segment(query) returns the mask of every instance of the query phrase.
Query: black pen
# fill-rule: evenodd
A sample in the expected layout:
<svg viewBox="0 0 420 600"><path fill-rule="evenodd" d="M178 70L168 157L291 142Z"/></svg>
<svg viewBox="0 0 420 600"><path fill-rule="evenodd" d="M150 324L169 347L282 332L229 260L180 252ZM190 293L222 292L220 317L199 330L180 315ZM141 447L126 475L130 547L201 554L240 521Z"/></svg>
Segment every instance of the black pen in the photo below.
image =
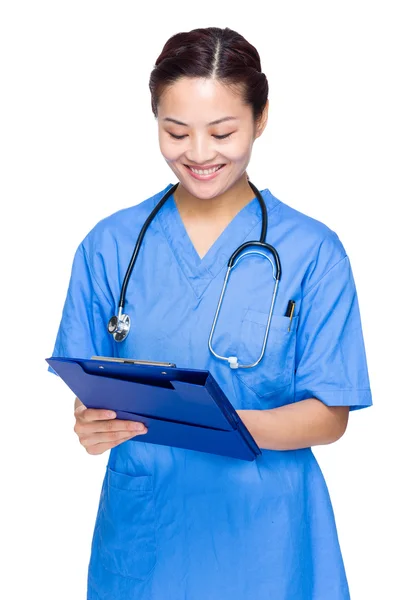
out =
<svg viewBox="0 0 420 600"><path fill-rule="evenodd" d="M288 329L289 333L292 320L295 307L295 301L293 300L289 300L285 316L288 317L289 317L290 321Z"/></svg>

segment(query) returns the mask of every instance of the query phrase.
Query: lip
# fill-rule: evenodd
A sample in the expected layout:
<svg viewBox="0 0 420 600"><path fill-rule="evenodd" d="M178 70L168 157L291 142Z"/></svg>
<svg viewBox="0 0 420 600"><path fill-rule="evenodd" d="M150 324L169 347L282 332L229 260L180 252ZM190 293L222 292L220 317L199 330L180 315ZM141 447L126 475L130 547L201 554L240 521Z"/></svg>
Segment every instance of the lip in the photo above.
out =
<svg viewBox="0 0 420 600"><path fill-rule="evenodd" d="M221 168L208 175L199 175L198 173L194 173L191 169L190 165L184 164L185 167L190 175L195 179L199 181L208 181L218 176L221 171L222 171L226 165L225 163L220 163L213 165L209 165L206 167L200 167L200 171L206 169L210 169L216 167L221 167ZM198 167L193 167L191 168L195 169Z"/></svg>
<svg viewBox="0 0 420 600"><path fill-rule="evenodd" d="M199 170L203 170L210 169L224 165L224 163L219 163L203 166L190 165L185 163L185 166Z"/></svg>
<svg viewBox="0 0 420 600"><path fill-rule="evenodd" d="M207 181L217 177L226 165L225 163L218 163L220 164L209 165L205 167L201 166L200 165L199 170L209 169L217 167L222 167L212 173L205 175L200 175L195 173L190 169L198 167L191 167L190 165L184 164L189 174L195 179L201 181Z"/></svg>

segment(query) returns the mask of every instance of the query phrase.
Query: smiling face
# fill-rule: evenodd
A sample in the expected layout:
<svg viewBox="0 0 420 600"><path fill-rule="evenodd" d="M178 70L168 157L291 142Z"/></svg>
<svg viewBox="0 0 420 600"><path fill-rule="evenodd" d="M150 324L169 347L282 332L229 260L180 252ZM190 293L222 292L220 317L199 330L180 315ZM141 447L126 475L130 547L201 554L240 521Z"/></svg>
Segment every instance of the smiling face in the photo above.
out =
<svg viewBox="0 0 420 600"><path fill-rule="evenodd" d="M167 88L160 98L157 112L160 149L164 158L186 191L197 198L206 199L214 198L224 193L243 178L250 159L254 141L262 132L265 126L266 112L258 124L254 121L251 106L244 104L241 96L214 79L194 78L183 77Z"/></svg>

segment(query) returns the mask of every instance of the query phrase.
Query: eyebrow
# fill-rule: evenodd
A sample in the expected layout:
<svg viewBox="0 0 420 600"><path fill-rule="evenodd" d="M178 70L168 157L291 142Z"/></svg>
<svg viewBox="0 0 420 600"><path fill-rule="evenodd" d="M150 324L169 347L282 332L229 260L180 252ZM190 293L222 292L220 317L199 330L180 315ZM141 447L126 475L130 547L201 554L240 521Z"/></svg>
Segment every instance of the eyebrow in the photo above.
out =
<svg viewBox="0 0 420 600"><path fill-rule="evenodd" d="M222 118L211 122L207 124L207 126L216 125L226 121L234 120L238 120L238 117L228 116L223 118ZM179 125L188 127L188 125L178 120L168 117L167 117L162 120L172 122Z"/></svg>

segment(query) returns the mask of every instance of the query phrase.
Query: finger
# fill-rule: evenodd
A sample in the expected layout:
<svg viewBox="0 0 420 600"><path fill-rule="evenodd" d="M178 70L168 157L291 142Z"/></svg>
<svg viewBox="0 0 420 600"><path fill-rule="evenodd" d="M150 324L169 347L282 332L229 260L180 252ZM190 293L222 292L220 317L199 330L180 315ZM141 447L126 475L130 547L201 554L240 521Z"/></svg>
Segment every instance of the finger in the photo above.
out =
<svg viewBox="0 0 420 600"><path fill-rule="evenodd" d="M130 440L134 436L130 435L132 436L125 437L119 440L115 440L110 442L104 442L92 445L86 448L87 452L92 455L96 455L101 454L106 451L126 441Z"/></svg>
<svg viewBox="0 0 420 600"><path fill-rule="evenodd" d="M83 414L87 409L83 404L79 404L74 410L74 415L77 417Z"/></svg>
<svg viewBox="0 0 420 600"><path fill-rule="evenodd" d="M80 406L75 411L75 415L76 417L80 416L84 420L90 422L95 421L115 419L116 415L115 411L112 411L104 409L91 409L84 407L84 411Z"/></svg>
<svg viewBox="0 0 420 600"><path fill-rule="evenodd" d="M144 424L140 422L128 420L112 419L114 420L98 421L89 422L84 420L76 421L74 429L77 434L93 434L105 432L136 432L134 431L140 432L144 431Z"/></svg>
<svg viewBox="0 0 420 600"><path fill-rule="evenodd" d="M125 438L129 438L134 437L138 435L144 435L147 431L146 427L141 431L133 431L129 432L125 431L114 431L99 433L95 432L94 434L88 435L81 434L79 437L80 443L86 447L102 443L111 443L116 441L120 441Z"/></svg>

